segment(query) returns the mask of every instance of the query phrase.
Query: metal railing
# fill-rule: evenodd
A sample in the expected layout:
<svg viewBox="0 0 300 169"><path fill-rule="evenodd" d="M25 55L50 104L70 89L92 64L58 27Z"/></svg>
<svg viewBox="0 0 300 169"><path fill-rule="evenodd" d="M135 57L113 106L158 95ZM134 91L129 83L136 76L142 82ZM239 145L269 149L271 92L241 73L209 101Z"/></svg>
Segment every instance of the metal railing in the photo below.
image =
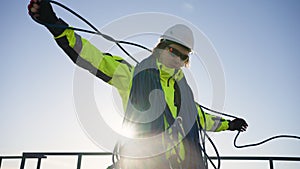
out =
<svg viewBox="0 0 300 169"><path fill-rule="evenodd" d="M232 160L239 161L241 160L246 161L250 160L254 161L252 160L259 161L269 161L269 163L270 169L274 169L274 165L273 162L276 161L299 161L300 163L300 157L271 157L255 156L224 156L219 158L222 160ZM212 157L212 159L217 159L217 157Z"/></svg>
<svg viewBox="0 0 300 169"><path fill-rule="evenodd" d="M32 156L33 157L27 156L25 159L24 156L0 156L0 169L1 169L3 159L4 160L14 160L19 159L23 161L24 158L24 162L26 158L31 159L36 159L38 160L37 164L37 168L40 168L41 163L41 159L43 158L47 158L46 157L42 157Z"/></svg>
<svg viewBox="0 0 300 169"><path fill-rule="evenodd" d="M49 156L77 156L77 169L81 169L81 164L83 155L84 156L99 156L112 155L112 153L106 152L25 152L20 156L0 156L0 169L1 169L2 160L7 159L5 160L14 159L19 159L21 160L20 169L24 169L25 167L26 159L37 159L37 164L36 168L39 169L41 168L41 165L42 159L46 159ZM224 156L219 158L222 160L243 161L250 161L248 160L255 161L268 161L269 163L270 169L274 169L274 161L299 161L300 163L300 157L275 157L255 156ZM215 160L218 158L216 157L210 157Z"/></svg>

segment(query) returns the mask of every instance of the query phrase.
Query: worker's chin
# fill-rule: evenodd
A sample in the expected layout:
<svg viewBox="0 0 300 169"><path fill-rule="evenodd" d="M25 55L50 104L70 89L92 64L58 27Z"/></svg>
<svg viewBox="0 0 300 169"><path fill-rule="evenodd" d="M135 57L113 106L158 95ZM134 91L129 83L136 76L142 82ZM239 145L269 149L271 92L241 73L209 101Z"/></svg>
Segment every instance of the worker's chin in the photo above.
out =
<svg viewBox="0 0 300 169"><path fill-rule="evenodd" d="M168 68L173 69L178 69L178 66L170 64L168 65L164 65Z"/></svg>
<svg viewBox="0 0 300 169"><path fill-rule="evenodd" d="M182 67L182 65L177 63L172 63L174 64L170 64L169 66L166 66L173 69L178 69Z"/></svg>

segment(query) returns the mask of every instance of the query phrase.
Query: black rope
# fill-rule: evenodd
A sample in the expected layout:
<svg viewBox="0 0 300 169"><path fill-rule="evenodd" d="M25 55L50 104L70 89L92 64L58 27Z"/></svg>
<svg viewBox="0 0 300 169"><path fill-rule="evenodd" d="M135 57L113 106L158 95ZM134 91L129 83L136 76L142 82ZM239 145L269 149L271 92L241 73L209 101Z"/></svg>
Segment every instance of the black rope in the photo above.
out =
<svg viewBox="0 0 300 169"><path fill-rule="evenodd" d="M299 136L289 135L277 135L269 138L257 143L242 145L238 145L236 144L238 136L239 136L240 132L240 130L235 137L234 142L234 146L237 148L241 148L252 147L261 145L272 140L280 138L289 138L296 139L300 139L300 137Z"/></svg>
<svg viewBox="0 0 300 169"><path fill-rule="evenodd" d="M220 156L216 147L212 140L208 135L206 132L207 127L205 113L202 108L204 108L204 106L201 106L201 105L197 103L201 111L202 115L204 119L204 130L201 126L201 123L199 118L200 132L203 132L204 134L202 142L203 148L202 150L206 158L208 158L208 159L212 165L215 169L220 169L221 163L221 161ZM206 152L205 144L205 140L207 137L209 141L213 147L216 154L218 165L217 168L213 162L212 163L211 157L208 156ZM204 159L205 161L207 160L205 159Z"/></svg>
<svg viewBox="0 0 300 169"><path fill-rule="evenodd" d="M218 111L211 109L199 104L200 107L207 110L212 112L218 114L229 117L234 118L238 118L238 117L231 115Z"/></svg>
<svg viewBox="0 0 300 169"><path fill-rule="evenodd" d="M244 148L258 146L266 143L275 139L283 138L296 139L300 139L300 136L290 135L276 135L266 139L260 142L251 144L241 145L237 145L237 140L240 133L240 131L238 131L234 139L234 142L233 143L236 148ZM224 113L219 111L213 110L204 106L200 105L200 107L215 113L218 114L229 117L234 118L238 118L238 117Z"/></svg>
<svg viewBox="0 0 300 169"><path fill-rule="evenodd" d="M37 20L38 19L32 18L37 22L46 26L60 28L69 29L84 32L102 36L105 39L112 42L116 43L117 46L128 56L134 61L138 64L139 63L134 57L130 55L130 53L125 50L120 44L124 44L131 45L144 49L150 52L153 52L150 49L139 44L133 43L134 42L121 41L117 40L110 36L102 33L94 26L87 20L77 13L71 9L64 5L58 2L52 0L48 0L50 4L51 3L52 3L61 7L68 11L77 17L91 27L94 31L87 30L79 28L69 27L70 26L65 26L54 24L45 23Z"/></svg>

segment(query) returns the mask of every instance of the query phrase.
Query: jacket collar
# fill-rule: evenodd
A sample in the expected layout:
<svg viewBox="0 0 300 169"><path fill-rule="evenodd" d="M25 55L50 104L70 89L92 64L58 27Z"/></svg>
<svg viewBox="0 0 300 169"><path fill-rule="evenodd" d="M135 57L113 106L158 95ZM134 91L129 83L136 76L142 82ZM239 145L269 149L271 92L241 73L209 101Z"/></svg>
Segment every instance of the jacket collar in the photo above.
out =
<svg viewBox="0 0 300 169"><path fill-rule="evenodd" d="M177 81L181 80L183 77L183 73L181 69L167 68L169 67L167 67L156 59L156 63L159 71L160 71L160 74L161 78L166 79L168 79L172 77Z"/></svg>

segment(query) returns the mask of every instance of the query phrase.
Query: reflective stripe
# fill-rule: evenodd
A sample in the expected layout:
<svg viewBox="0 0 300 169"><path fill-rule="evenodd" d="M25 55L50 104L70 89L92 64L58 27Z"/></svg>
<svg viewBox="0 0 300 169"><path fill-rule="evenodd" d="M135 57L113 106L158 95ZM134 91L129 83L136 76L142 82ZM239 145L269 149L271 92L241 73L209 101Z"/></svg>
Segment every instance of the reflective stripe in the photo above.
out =
<svg viewBox="0 0 300 169"><path fill-rule="evenodd" d="M211 119L215 122L214 123L210 130L212 131L216 131L221 125L222 124L221 119L221 117L216 117L218 116L214 117Z"/></svg>
<svg viewBox="0 0 300 169"><path fill-rule="evenodd" d="M198 111L198 115L199 119L197 122L198 123L198 127L200 127L200 126L204 128L208 131L219 132L219 131L223 131L228 129L228 121L224 119L221 117L206 113L207 112L202 112L202 110L199 105L200 104L196 103Z"/></svg>
<svg viewBox="0 0 300 169"><path fill-rule="evenodd" d="M74 30L66 29L62 34L54 38L57 40L65 36L66 36L69 44L69 46L73 48L75 52L79 54L81 51L83 46L81 36L75 33Z"/></svg>
<svg viewBox="0 0 300 169"><path fill-rule="evenodd" d="M82 49L82 45L81 36L75 33L75 36L76 40L75 44L73 48L76 52L76 53L80 54L80 53Z"/></svg>

